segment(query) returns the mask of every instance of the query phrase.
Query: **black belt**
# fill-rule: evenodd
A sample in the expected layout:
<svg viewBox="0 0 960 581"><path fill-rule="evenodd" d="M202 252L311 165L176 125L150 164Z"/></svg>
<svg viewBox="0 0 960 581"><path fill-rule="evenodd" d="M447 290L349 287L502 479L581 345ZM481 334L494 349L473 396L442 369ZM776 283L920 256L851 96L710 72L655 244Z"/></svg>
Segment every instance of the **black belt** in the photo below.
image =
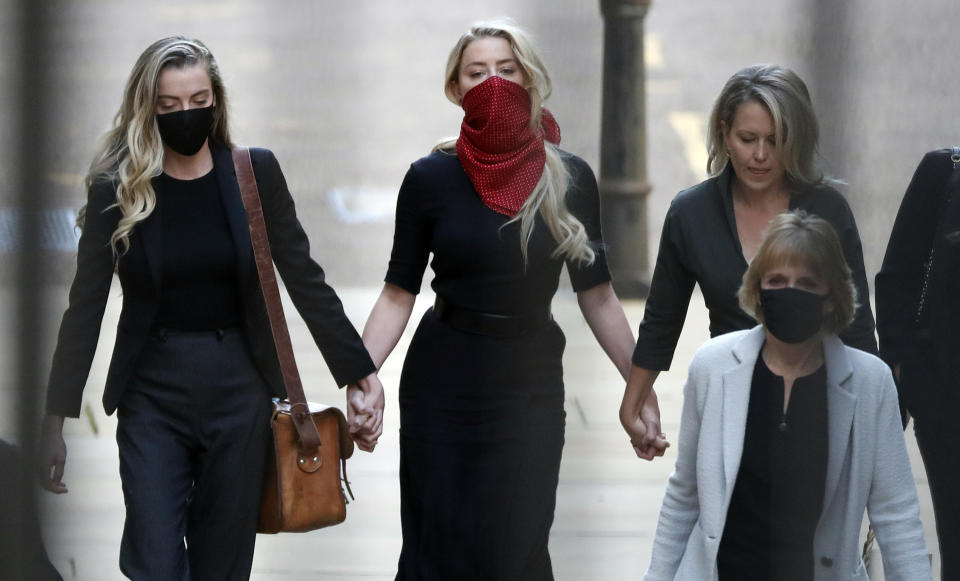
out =
<svg viewBox="0 0 960 581"><path fill-rule="evenodd" d="M553 320L549 305L534 312L522 315L505 315L471 310L456 306L437 295L434 306L434 314L442 321L454 328L465 332L495 337L517 337L538 329L544 326Z"/></svg>
<svg viewBox="0 0 960 581"><path fill-rule="evenodd" d="M171 329L164 327L156 327L151 331L150 335L164 343L168 337L188 337L192 338L199 337L214 336L221 342L226 335L231 335L242 331L241 327L232 327L218 328L206 330L191 330L187 331L183 330Z"/></svg>

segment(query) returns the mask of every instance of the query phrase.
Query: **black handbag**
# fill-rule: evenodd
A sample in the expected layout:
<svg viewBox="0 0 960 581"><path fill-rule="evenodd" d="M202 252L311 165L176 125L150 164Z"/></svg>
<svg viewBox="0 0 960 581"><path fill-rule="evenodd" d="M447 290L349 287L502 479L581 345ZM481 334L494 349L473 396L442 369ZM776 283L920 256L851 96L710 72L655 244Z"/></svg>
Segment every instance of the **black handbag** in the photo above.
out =
<svg viewBox="0 0 960 581"><path fill-rule="evenodd" d="M942 223L942 217L946 213L942 210L949 206L953 188L960 180L960 172L957 168L960 164L960 146L953 146L950 158L953 168L944 190L943 198L940 202L941 210L938 214L938 221L935 232L939 233ZM919 326L926 304L929 285L935 262L936 238L935 237L923 269L923 280L914 320L915 328Z"/></svg>

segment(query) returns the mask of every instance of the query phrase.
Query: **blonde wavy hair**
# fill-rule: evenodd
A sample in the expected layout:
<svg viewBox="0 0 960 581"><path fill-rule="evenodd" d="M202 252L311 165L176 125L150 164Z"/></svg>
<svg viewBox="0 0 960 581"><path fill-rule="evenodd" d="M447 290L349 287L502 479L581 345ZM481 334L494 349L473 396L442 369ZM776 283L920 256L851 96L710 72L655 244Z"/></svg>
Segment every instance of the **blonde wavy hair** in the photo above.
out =
<svg viewBox="0 0 960 581"><path fill-rule="evenodd" d="M201 41L180 36L173 36L156 41L141 54L134 66L126 85L121 106L114 118L113 127L105 135L88 171L85 182L87 189L97 182L106 181L116 183L116 200L114 206L119 207L121 215L117 228L111 235L110 243L115 259L126 252L130 245L129 238L136 224L148 218L156 206L156 195L150 180L162 171L164 150L157 126L156 117L157 87L160 74L168 67L182 68L197 65L204 66L210 79L215 100L214 117L211 139L227 147L232 147L227 120L227 97L218 65L212 53ZM78 214L77 225L82 230L87 209L85 205Z"/></svg>
<svg viewBox="0 0 960 581"><path fill-rule="evenodd" d="M541 215L557 244L552 256L565 258L581 264L593 264L595 253L589 242L585 227L567 208L565 198L570 182L570 176L555 145L545 141L546 162L541 178L515 217L506 223L520 222L521 250L526 263L529 240L532 235L537 213ZM463 54L467 46L473 41L484 38L502 38L508 41L523 73L525 87L531 99L531 128L540 128L543 103L552 93L552 83L548 72L540 57L529 33L508 18L475 23L458 41L451 51L447 61L445 77L445 96L458 107L461 103L453 89L458 80ZM456 139L446 139L434 147L434 151L455 151Z"/></svg>
<svg viewBox="0 0 960 581"><path fill-rule="evenodd" d="M820 183L825 179L815 166L819 135L818 122L807 87L801 78L789 68L770 64L759 64L744 68L729 78L715 102L709 121L707 173L712 176L720 174L726 167L729 161L729 155L724 144L724 126L731 127L738 108L742 103L757 102L764 106L772 117L775 130L775 139L788 184L809 186ZM833 178L826 178L828 182L837 183Z"/></svg>

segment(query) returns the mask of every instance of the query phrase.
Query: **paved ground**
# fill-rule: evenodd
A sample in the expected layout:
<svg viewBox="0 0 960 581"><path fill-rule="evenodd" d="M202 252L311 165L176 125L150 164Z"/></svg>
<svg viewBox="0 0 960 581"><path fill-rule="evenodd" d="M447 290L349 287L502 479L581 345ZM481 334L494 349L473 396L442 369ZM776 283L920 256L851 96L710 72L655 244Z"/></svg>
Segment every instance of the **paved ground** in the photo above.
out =
<svg viewBox="0 0 960 581"><path fill-rule="evenodd" d="M550 544L557 581L618 580L637 579L647 565L662 493L676 456L672 448L664 458L649 464L634 458L616 418L622 383L581 319L572 293L561 290L555 302L555 313L568 338L565 360L567 427L556 513ZM400 546L398 471L398 415L395 389L412 326L383 368L382 376L388 395L385 434L374 455L359 453L348 465L358 499L348 507L348 522L334 528L301 535L260 536L252 578L257 581L392 579ZM66 479L71 491L63 496L46 496L47 539L52 558L67 579L105 581L121 578L116 566L123 515L114 433L115 419L104 415L98 402L106 371L107 352L98 353L85 398L89 415L66 424L69 455ZM684 370L695 349L705 339L706 317L700 296L695 296L672 371L663 375L658 384L665 432L677 436ZM340 398L301 320L291 320L291 332L310 399L339 403ZM372 287L354 287L341 292L349 316L360 325L379 290ZM935 548L932 513L918 452L911 436L911 451L929 547ZM108 307L100 347L111 345L121 298L114 292ZM624 304L631 323L642 317L642 302L629 300ZM433 301L429 292L418 300L416 317Z"/></svg>

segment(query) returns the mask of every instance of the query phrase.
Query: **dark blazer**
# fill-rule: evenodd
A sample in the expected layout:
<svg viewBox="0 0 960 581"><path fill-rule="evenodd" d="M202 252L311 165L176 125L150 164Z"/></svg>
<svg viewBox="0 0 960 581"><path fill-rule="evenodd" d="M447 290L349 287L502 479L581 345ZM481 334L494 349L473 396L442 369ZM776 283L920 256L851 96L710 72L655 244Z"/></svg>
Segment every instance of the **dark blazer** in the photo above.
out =
<svg viewBox="0 0 960 581"><path fill-rule="evenodd" d="M960 401L960 390L956 389L960 375L960 310L957 298L960 294L960 173L951 178L960 168L954 170L948 148L927 153L918 166L904 196L894 224L881 268L876 277L876 298L881 356L891 365L901 364L900 401L918 418L934 421L948 415L942 412ZM924 280L924 270L932 247L935 255L934 264L930 274L922 317L918 322L916 317Z"/></svg>
<svg viewBox="0 0 960 581"><path fill-rule="evenodd" d="M732 171L729 165L722 173L678 194L673 200L666 216L650 290L633 357L633 365L654 370L669 369L684 321L694 285L699 285L709 312L711 337L756 326L757 322L739 307L737 292L748 265L744 257L736 227L730 183ZM851 270L859 304L852 324L839 335L845 344L875 354L877 350L874 334L874 320L869 301L870 296L863 261L861 241L851 209L843 196L831 187L822 184L791 192L789 209L801 209L828 221L837 232L845 258Z"/></svg>
<svg viewBox="0 0 960 581"><path fill-rule="evenodd" d="M275 156L267 149L250 149L274 262L295 306L307 324L338 385L350 384L376 370L354 327L345 316L340 300L325 280L323 269L310 257L309 242L297 218L294 204ZM84 228L79 243L76 274L69 293L69 305L63 316L48 385L47 410L50 414L78 417L84 388L98 340L115 265L109 241L121 214L115 203L115 183L103 180L90 187ZM153 327L161 291L162 216L158 210L133 228L129 250L115 263L123 293L123 304L102 402L108 415L116 409ZM255 266L245 210L242 203L230 149L211 144L215 173L238 256L238 285L241 290L244 325L252 355L275 395L284 395L279 365Z"/></svg>

